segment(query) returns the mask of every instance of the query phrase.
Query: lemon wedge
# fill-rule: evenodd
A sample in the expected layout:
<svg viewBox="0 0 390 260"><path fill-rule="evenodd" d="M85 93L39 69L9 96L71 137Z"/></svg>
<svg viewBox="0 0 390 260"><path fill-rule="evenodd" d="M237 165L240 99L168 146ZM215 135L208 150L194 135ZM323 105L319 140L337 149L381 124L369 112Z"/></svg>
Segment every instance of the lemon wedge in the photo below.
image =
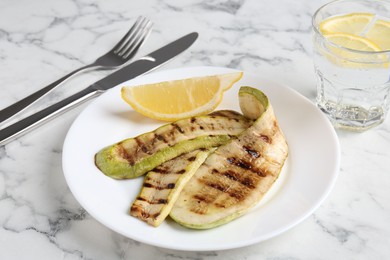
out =
<svg viewBox="0 0 390 260"><path fill-rule="evenodd" d="M121 92L122 98L136 111L150 118L166 121L172 121L184 118L208 113L214 110L222 100L224 92L231 88L233 84L242 78L243 72L236 72L225 74L190 78L143 85L122 87Z"/></svg>

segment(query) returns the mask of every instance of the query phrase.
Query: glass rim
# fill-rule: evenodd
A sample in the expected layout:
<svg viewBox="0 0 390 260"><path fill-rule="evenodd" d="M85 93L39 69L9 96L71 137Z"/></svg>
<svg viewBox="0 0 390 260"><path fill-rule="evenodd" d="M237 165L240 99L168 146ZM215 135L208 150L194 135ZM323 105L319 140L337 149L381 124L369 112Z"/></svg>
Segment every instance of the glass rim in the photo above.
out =
<svg viewBox="0 0 390 260"><path fill-rule="evenodd" d="M349 2L356 2L361 1L374 2L383 3L383 1L377 0L334 0L332 1L327 3L319 7L315 12L312 17L312 27L315 33L319 35L326 43L337 48L343 49L343 50L351 52L365 55L380 54L390 54L390 49L386 50L376 51L365 51L357 50L345 47L328 40L320 31L318 27L316 25L315 19L321 10L322 10L328 6L336 3ZM386 2L389 3L390 5L390 2Z"/></svg>

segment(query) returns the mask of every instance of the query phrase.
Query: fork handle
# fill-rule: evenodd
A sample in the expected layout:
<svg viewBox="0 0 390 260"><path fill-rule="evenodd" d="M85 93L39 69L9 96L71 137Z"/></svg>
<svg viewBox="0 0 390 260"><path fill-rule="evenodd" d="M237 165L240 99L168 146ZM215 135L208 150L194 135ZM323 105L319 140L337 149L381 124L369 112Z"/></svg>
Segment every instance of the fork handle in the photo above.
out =
<svg viewBox="0 0 390 260"><path fill-rule="evenodd" d="M15 103L1 110L0 111L0 124L12 118L23 111L28 107L47 94L72 76L76 74L89 68L96 67L95 63L90 65L84 66L71 72L47 86L43 88Z"/></svg>
<svg viewBox="0 0 390 260"><path fill-rule="evenodd" d="M94 89L94 85L93 85L59 102L40 111L5 128L0 130L0 146L13 139L21 135L34 128L39 126L43 123L63 113L81 103L99 95L104 91Z"/></svg>

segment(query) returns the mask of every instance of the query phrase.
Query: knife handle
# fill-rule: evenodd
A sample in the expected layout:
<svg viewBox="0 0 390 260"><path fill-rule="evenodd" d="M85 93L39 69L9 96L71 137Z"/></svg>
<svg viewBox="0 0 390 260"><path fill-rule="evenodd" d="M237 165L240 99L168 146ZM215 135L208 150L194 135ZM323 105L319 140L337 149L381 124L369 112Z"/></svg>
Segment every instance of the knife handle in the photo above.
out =
<svg viewBox="0 0 390 260"><path fill-rule="evenodd" d="M96 90L93 85L61 101L38 112L15 123L5 128L0 130L0 146L27 132L27 131L31 130L45 122L80 104L85 101L86 101L103 93L104 91Z"/></svg>

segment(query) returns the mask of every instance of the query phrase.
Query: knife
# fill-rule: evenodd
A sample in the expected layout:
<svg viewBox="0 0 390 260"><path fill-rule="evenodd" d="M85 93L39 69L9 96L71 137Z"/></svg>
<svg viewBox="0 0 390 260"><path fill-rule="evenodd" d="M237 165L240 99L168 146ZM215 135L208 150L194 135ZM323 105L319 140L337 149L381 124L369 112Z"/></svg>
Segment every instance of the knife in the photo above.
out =
<svg viewBox="0 0 390 260"><path fill-rule="evenodd" d="M7 127L1 130L0 131L0 146L1 146L21 135L49 120L82 103L92 98L99 96L107 90L124 82L146 73L162 65L184 51L192 45L198 37L198 33L194 32L182 37L147 55L142 57L128 65L104 78L94 83L85 89L61 101L38 112Z"/></svg>

